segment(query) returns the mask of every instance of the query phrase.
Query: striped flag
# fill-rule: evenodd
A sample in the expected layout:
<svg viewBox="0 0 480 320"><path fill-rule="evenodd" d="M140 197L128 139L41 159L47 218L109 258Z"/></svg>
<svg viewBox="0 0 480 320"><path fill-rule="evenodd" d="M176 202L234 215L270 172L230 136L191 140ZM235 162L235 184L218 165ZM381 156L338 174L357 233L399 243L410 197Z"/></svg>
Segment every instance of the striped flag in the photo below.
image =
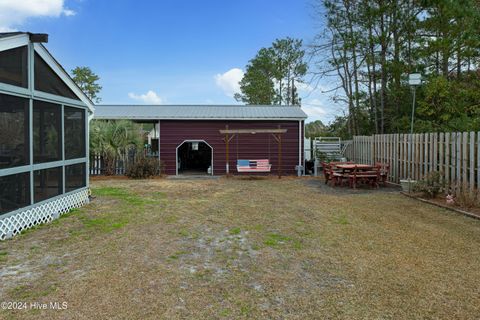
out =
<svg viewBox="0 0 480 320"><path fill-rule="evenodd" d="M268 159L259 159L257 160L237 160L237 171L240 172L270 172L271 170L271 164L270 164Z"/></svg>

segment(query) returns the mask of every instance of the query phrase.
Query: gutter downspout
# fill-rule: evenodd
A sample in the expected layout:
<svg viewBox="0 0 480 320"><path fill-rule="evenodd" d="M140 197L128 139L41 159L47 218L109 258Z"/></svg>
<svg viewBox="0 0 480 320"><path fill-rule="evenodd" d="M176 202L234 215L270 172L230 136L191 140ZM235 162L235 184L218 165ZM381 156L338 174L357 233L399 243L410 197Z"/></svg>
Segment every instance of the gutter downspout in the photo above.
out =
<svg viewBox="0 0 480 320"><path fill-rule="evenodd" d="M161 164L161 155L160 150L161 146L160 135L160 120L158 120L158 155L159 167ZM161 168L160 166L160 170L161 171ZM160 172L160 174L162 173Z"/></svg>
<svg viewBox="0 0 480 320"><path fill-rule="evenodd" d="M298 143L299 141L298 158L297 175L300 176L302 176L302 135L302 122L300 119L298 126Z"/></svg>
<svg viewBox="0 0 480 320"><path fill-rule="evenodd" d="M305 120L302 121L303 127L303 133L302 137L303 147L303 151L302 156L303 154L303 175L307 174L306 173L305 161L306 163L305 154ZM311 151L311 144L309 147L310 153Z"/></svg>

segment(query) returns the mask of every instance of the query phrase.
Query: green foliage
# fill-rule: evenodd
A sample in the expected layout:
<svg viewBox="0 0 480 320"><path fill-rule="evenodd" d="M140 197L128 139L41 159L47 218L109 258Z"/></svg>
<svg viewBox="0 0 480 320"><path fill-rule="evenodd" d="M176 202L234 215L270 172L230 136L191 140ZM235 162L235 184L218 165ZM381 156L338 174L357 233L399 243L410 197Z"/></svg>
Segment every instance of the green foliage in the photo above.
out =
<svg viewBox="0 0 480 320"><path fill-rule="evenodd" d="M97 103L101 101L101 99L98 95L102 88L98 83L100 77L94 73L89 67L77 67L72 70L73 77L72 78L73 80L80 88L93 102Z"/></svg>
<svg viewBox="0 0 480 320"><path fill-rule="evenodd" d="M231 229L230 229L229 233L232 235L237 235L241 233L241 229L239 227L235 227Z"/></svg>
<svg viewBox="0 0 480 320"><path fill-rule="evenodd" d="M100 196L116 198L120 199L126 203L133 206L140 206L151 203L152 201L128 191L128 190L122 188L110 187L104 187L100 188L95 188L92 193L96 196Z"/></svg>
<svg viewBox="0 0 480 320"><path fill-rule="evenodd" d="M237 93L235 94L235 98L237 101L241 101L247 104L273 104L275 100L274 80L276 76L273 61L274 54L272 48L261 48L257 54L249 63L246 68L246 71L240 83L241 94Z"/></svg>
<svg viewBox="0 0 480 320"><path fill-rule="evenodd" d="M90 228L97 232L104 233L109 233L115 230L122 228L128 224L129 220L126 216L110 215L102 215L104 216L93 217L81 216L80 219L82 222L84 228L91 232Z"/></svg>
<svg viewBox="0 0 480 320"><path fill-rule="evenodd" d="M445 191L445 186L446 184L442 173L434 171L436 172L431 172L427 174L424 178L416 183L414 187L414 191L423 193L426 196L430 198L436 198L440 193Z"/></svg>
<svg viewBox="0 0 480 320"><path fill-rule="evenodd" d="M290 237L275 233L272 233L268 234L264 242L265 245L272 247L276 247L280 245L281 244L283 244L292 240Z"/></svg>
<svg viewBox="0 0 480 320"><path fill-rule="evenodd" d="M457 79L449 80L442 76L436 76L431 78L425 85L423 89L423 96L418 105L418 115L420 119L417 124L417 131L473 131L480 130L480 80L477 74L470 74Z"/></svg>
<svg viewBox="0 0 480 320"><path fill-rule="evenodd" d="M325 136L325 134L327 130L326 126L323 124L321 120L316 120L316 121L305 124L305 136L308 138L312 138L321 136Z"/></svg>
<svg viewBox="0 0 480 320"><path fill-rule="evenodd" d="M0 263L3 262L7 261L7 257L8 253L4 251L0 251Z"/></svg>
<svg viewBox="0 0 480 320"><path fill-rule="evenodd" d="M104 159L106 167L105 175L109 175L113 174L114 167L116 159L126 155L130 149L134 148L139 151L143 146L143 134L140 126L132 121L125 120L113 121L93 120L90 124L90 153L101 155Z"/></svg>
<svg viewBox="0 0 480 320"><path fill-rule="evenodd" d="M305 52L302 48L302 40L287 37L284 39L277 39L269 48L261 48L256 55L249 63L246 67L246 71L244 76L240 83L241 93L235 94L235 100L249 104L277 104L300 105L301 101L296 88L295 83L301 82L307 71L307 64L304 60Z"/></svg>
<svg viewBox="0 0 480 320"><path fill-rule="evenodd" d="M480 83L479 79L480 35L478 28L480 21L480 4L475 0L451 1L447 0L435 1L372 1L318 0L315 13L322 17L326 14L326 27L317 36L311 51L317 67L316 75L321 78L338 80L331 100L344 106L347 114L336 119L329 130L340 137L346 132L348 136L367 134L409 132L412 104L412 92L407 80L409 73L417 72L422 74L423 83L416 91L417 112L414 131L461 131L480 130Z"/></svg>
<svg viewBox="0 0 480 320"><path fill-rule="evenodd" d="M157 158L142 158L144 157L138 159L132 164L128 167L125 174L130 178L137 179L144 179L159 175L161 174L162 166L160 162L159 162Z"/></svg>

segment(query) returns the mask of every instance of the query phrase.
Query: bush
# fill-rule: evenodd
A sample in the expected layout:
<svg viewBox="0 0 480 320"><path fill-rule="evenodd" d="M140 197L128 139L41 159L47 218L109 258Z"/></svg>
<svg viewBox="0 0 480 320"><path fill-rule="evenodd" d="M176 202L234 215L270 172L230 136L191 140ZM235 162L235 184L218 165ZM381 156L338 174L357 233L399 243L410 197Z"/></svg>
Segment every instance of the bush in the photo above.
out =
<svg viewBox="0 0 480 320"><path fill-rule="evenodd" d="M427 197L431 198L435 198L441 193L445 191L445 183L443 175L439 172L430 172L421 180L415 184L414 191L423 193Z"/></svg>
<svg viewBox="0 0 480 320"><path fill-rule="evenodd" d="M143 179L152 177L160 175L163 167L162 163L157 160L159 159L153 158L141 158L137 160L127 168L125 175L133 179Z"/></svg>
<svg viewBox="0 0 480 320"><path fill-rule="evenodd" d="M457 184L454 189L453 192L455 204L463 208L467 208L480 207L480 190L476 189L471 190L469 187L462 184Z"/></svg>

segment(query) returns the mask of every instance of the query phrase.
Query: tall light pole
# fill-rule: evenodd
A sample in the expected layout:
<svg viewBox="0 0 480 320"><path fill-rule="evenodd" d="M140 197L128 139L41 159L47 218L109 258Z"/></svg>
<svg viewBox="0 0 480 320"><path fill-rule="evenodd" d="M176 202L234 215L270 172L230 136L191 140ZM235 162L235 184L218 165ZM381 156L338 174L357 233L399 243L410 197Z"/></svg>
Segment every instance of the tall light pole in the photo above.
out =
<svg viewBox="0 0 480 320"><path fill-rule="evenodd" d="M421 74L417 73L411 73L413 74L409 74L409 85L412 87L413 93L412 112L410 134L413 134L414 123L415 107L416 91L416 87L421 85Z"/></svg>
<svg viewBox="0 0 480 320"><path fill-rule="evenodd" d="M413 74L409 74L409 84L412 88L413 94L412 111L411 118L411 124L409 140L409 154L410 166L409 164L408 169L409 175L408 180L411 180L412 176L413 166L413 142L414 122L415 112L416 92L416 88L421 85L421 74L419 73L411 73Z"/></svg>

